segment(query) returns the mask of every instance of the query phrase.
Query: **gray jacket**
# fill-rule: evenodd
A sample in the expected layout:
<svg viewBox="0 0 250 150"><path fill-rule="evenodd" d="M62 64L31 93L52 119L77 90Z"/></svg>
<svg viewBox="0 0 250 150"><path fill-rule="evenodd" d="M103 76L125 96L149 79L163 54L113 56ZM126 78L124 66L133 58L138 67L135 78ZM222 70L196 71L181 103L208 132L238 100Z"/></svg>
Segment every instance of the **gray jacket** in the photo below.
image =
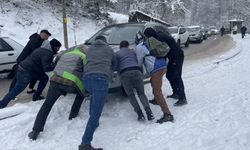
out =
<svg viewBox="0 0 250 150"><path fill-rule="evenodd" d="M83 93L84 87L83 89L83 84L81 81L81 77L83 76L84 66L86 63L86 55L77 48L74 49L65 51L60 57L54 70L53 75L51 78L52 81L65 85L78 87L80 91L82 91Z"/></svg>
<svg viewBox="0 0 250 150"><path fill-rule="evenodd" d="M106 75L110 78L111 78L113 71L115 67L115 56L112 48L111 48L104 42L100 40L97 40L89 47L86 54L87 62L84 69L84 75L95 73L98 73Z"/></svg>
<svg viewBox="0 0 250 150"><path fill-rule="evenodd" d="M120 49L117 53L116 51L117 66L117 70L120 72L125 69L133 67L137 67L139 68L137 57L135 51L131 49L127 48L124 48Z"/></svg>

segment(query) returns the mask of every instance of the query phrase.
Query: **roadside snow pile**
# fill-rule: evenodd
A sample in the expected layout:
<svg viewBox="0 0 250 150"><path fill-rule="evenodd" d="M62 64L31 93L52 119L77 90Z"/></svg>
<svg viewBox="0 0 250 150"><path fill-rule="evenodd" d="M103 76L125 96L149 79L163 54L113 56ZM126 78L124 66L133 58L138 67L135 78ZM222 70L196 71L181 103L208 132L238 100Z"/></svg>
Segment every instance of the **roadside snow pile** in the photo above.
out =
<svg viewBox="0 0 250 150"><path fill-rule="evenodd" d="M147 122L143 123L136 120L136 115L133 111L127 99L122 99L118 96L111 96L109 100L106 104L100 121L100 125L94 136L93 145L100 146L107 150L164 150L168 149L175 150L189 150L248 150L250 146L249 140L250 134L250 128L249 124L250 120L250 92L249 94L250 84L249 76L250 54L250 36L242 40L239 34L233 37L237 45L231 51L237 51L241 48L241 53L230 59L217 64L215 68L202 74L192 74L193 78L185 78L186 70L202 69L193 65L184 66L184 79L188 101L188 105L181 107L173 107L174 100L170 99L167 100L171 111L175 117L175 123L165 123L161 125L151 122ZM0 121L0 150L44 150L76 150L81 141L81 138L87 122L89 106L89 100L82 104L80 116L70 122L68 119L69 112L75 95L69 95L58 99L49 116L43 133L41 133L37 141L30 141L27 136L28 132L31 131L36 115L43 101L26 103L27 108L25 112L18 116ZM161 109L157 106L151 106L157 120L161 115ZM164 90L165 96L171 93L168 82L164 80ZM152 98L150 85L146 84L147 97ZM209 67L214 66L214 59L210 59L210 64L202 67ZM14 110L19 106L15 105L9 108Z"/></svg>

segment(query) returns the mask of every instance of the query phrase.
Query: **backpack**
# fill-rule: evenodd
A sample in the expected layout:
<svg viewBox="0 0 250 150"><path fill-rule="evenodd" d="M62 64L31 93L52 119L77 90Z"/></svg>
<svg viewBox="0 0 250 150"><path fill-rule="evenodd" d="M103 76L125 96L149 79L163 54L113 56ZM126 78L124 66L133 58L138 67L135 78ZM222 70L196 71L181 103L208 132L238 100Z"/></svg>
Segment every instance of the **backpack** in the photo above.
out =
<svg viewBox="0 0 250 150"><path fill-rule="evenodd" d="M166 57L166 56L170 50L169 46L164 42L162 42L153 37L150 37L146 39L145 42L146 45L149 51L151 56L158 57Z"/></svg>

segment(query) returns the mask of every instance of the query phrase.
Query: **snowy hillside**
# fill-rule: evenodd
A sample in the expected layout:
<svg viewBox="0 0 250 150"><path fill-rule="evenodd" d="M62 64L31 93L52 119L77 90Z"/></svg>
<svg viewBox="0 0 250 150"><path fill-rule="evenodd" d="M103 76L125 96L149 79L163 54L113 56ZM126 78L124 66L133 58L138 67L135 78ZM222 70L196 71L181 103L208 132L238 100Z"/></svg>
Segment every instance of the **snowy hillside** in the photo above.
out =
<svg viewBox="0 0 250 150"><path fill-rule="evenodd" d="M183 73L187 96L188 101L188 105L181 107L173 107L174 99L167 100L171 110L175 118L175 123L171 123L157 124L153 122L138 122L134 113L127 99L122 99L118 96L111 96L104 109L99 128L97 130L93 141L93 145L102 147L107 150L207 150L249 150L250 145L249 141L250 133L250 128L249 124L250 118L250 93L249 68L250 62L249 57L250 37L248 36L242 40L239 35L233 36L236 43L235 47L225 54L205 60L199 60L190 64L185 64ZM7 150L76 150L80 142L85 126L87 122L89 106L89 101L83 103L79 117L71 121L67 120L74 96L73 94L59 99L49 115L45 129L40 135L37 141L30 141L27 136L28 132L31 131L35 117L43 101L35 102L31 102L24 104L17 104L9 109L15 111L24 105L26 109L24 113L18 116L0 121L0 150ZM161 109L157 106L152 106L153 112L156 118L161 117ZM171 94L168 82L164 80L164 95ZM151 87L146 84L146 92L148 97L152 99Z"/></svg>
<svg viewBox="0 0 250 150"><path fill-rule="evenodd" d="M31 0L20 1L16 0L12 3L8 2L1 3L0 19L0 25L3 25L5 27L0 28L0 36L7 36L12 38L19 42L20 44L25 45L29 39L28 39L30 35L43 29L48 29L52 34L51 38L58 38L63 44L63 34L62 15L59 10L59 6L53 5L49 5L49 3L44 3L37 1L29 1ZM95 20L91 20L81 16L74 16L74 18L68 16L68 30L69 46L74 46L76 42L76 44L82 43L91 36L98 30L104 26L100 24ZM110 17L114 20L119 23L128 21L128 16L110 12ZM13 4L15 1L15 5Z"/></svg>

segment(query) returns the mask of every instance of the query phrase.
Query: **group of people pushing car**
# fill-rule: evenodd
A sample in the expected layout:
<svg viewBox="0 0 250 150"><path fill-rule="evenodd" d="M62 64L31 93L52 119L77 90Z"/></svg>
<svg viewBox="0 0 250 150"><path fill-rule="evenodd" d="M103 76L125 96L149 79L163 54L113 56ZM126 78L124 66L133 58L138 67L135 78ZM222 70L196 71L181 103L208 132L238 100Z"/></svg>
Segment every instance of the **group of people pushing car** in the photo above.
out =
<svg viewBox="0 0 250 150"><path fill-rule="evenodd" d="M93 150L98 149L91 146L94 132L99 125L99 120L108 95L109 82L114 71L118 71L122 85L134 110L138 116L138 121L145 121L145 116L136 98L134 88L141 103L144 108L147 120L153 120L154 116L149 104L149 102L156 105L159 105L163 113L162 117L155 122L162 124L169 121L172 122L174 118L169 109L162 91L163 77L165 74L170 83L173 91L172 95L167 96L167 98L173 98L178 100L173 106L181 106L187 104L186 98L184 90L184 85L181 77L184 58L183 50L168 33L161 32L157 32L152 28L145 28L144 33L138 32L136 35L136 46L135 50L129 48L129 42L124 40L120 42L120 50L115 53L111 47L107 44L107 39L103 36L97 36L94 43L87 49L84 45L80 45L62 52L57 55L56 59L53 59L61 47L61 43L57 39L47 40L51 35L47 30L43 30L38 34L34 33L18 58L18 67L16 76L12 83L9 91L0 102L0 109L6 107L8 103L24 90L30 82L33 84L39 79L38 90L30 89L29 93L34 92L33 101L43 99L41 94L49 79L45 72L53 71L52 75L50 79L50 83L46 98L37 115L35 121L32 131L28 135L31 140L36 140L40 132L42 132L48 116L53 106L59 97L68 93L75 93L76 96L69 115L69 120L77 117L82 103L85 97L90 95L90 102L89 117L81 143L78 150ZM155 57L149 54L148 46L144 41L151 36L161 42L165 42L170 48L169 53L164 57ZM154 99L149 101L145 94L142 69L143 64L150 75L150 81L152 88Z"/></svg>

